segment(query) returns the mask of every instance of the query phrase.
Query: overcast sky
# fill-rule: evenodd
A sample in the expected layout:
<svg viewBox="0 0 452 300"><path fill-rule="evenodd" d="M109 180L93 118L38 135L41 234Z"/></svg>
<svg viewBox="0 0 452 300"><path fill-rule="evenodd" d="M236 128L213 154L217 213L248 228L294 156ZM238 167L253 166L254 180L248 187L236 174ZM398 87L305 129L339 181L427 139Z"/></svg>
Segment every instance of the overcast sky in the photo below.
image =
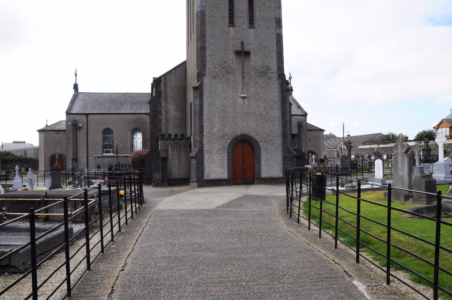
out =
<svg viewBox="0 0 452 300"><path fill-rule="evenodd" d="M390 131L407 134L411 139L419 131L431 128L452 110L452 0L283 0L285 66L286 74L292 73L295 96L308 112L309 122L337 135L341 135L343 122L351 135ZM70 1L0 0L0 142L23 140L38 145L38 129L63 119L73 92L74 68L78 68L80 92L149 92L152 78L160 75L185 60L185 0L147 1L86 0Z"/></svg>

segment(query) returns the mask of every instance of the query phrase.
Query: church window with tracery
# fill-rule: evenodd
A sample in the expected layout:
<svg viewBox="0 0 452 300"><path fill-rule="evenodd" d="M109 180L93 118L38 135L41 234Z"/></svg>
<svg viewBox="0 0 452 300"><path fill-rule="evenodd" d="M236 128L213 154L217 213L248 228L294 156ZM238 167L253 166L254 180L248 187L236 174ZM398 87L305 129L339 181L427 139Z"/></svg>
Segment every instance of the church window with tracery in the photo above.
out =
<svg viewBox="0 0 452 300"><path fill-rule="evenodd" d="M113 155L114 153L114 134L112 130L108 128L107 128L103 130L102 135L102 151L103 155Z"/></svg>
<svg viewBox="0 0 452 300"><path fill-rule="evenodd" d="M248 0L248 8L249 26L250 28L254 28L254 0Z"/></svg>
<svg viewBox="0 0 452 300"><path fill-rule="evenodd" d="M229 8L228 6L229 14L229 26L234 26L234 0L229 0Z"/></svg>
<svg viewBox="0 0 452 300"><path fill-rule="evenodd" d="M139 129L134 129L132 132L132 152L134 152L138 150L142 150L142 131Z"/></svg>

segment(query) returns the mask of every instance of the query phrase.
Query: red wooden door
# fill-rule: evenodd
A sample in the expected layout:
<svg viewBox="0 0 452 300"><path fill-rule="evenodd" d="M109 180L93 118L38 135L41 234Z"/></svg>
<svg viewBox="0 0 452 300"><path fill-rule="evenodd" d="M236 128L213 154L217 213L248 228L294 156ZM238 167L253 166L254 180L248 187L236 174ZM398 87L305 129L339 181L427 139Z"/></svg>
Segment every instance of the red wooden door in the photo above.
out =
<svg viewBox="0 0 452 300"><path fill-rule="evenodd" d="M58 156L58 164L61 166L61 170L65 170L64 158L62 156ZM55 165L56 161L56 156L53 156L52 160L52 164L51 166Z"/></svg>
<svg viewBox="0 0 452 300"><path fill-rule="evenodd" d="M254 149L252 145L246 142L238 142L234 147L232 157L233 155L233 180L234 184L254 184L255 178L255 154Z"/></svg>

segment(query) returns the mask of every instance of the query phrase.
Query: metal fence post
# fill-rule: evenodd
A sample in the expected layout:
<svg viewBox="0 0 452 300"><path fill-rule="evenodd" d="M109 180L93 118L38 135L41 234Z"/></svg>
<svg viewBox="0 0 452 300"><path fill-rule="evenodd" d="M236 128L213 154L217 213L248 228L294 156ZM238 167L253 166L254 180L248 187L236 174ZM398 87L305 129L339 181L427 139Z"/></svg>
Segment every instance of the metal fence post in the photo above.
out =
<svg viewBox="0 0 452 300"><path fill-rule="evenodd" d="M132 221L134 217L134 211L133 213L134 208L134 204L135 200L133 194L132 178L130 174L129 177L129 182L130 198L131 214ZM136 205L135 206L136 208Z"/></svg>
<svg viewBox="0 0 452 300"><path fill-rule="evenodd" d="M441 231L441 219L442 197L442 192L438 190L437 197L437 207L436 226L435 249L434 272L434 300L438 300L439 296L439 265L440 253Z"/></svg>
<svg viewBox="0 0 452 300"><path fill-rule="evenodd" d="M322 236L322 232L323 214L323 201L322 196L325 191L324 190L324 186L323 174L320 174L321 178L320 189L319 188L320 194L320 208L319 225L319 238L323 237Z"/></svg>
<svg viewBox="0 0 452 300"><path fill-rule="evenodd" d="M65 250L65 255L66 275L66 279L67 293L68 297L71 297L71 278L70 259L70 255L69 234L69 228L68 224L69 224L68 202L68 198L64 197L64 228Z"/></svg>
<svg viewBox="0 0 452 300"><path fill-rule="evenodd" d="M140 201L138 196L137 183L137 177L135 172L133 176L133 180L132 184L134 189L135 207L135 214L139 213L138 212L138 208L140 203L138 202Z"/></svg>
<svg viewBox="0 0 452 300"><path fill-rule="evenodd" d="M84 191L84 203L85 209L84 213L85 221L85 233L86 245L85 243L86 249L86 256L87 270L91 270L90 250L90 239L89 224L89 220L88 201L88 191L86 188Z"/></svg>
<svg viewBox="0 0 452 300"><path fill-rule="evenodd" d="M292 218L293 206L294 189L295 177L295 172L296 171L292 170L290 178L290 191L291 189L290 197L290 201L289 205L290 205L289 209L290 209L289 217Z"/></svg>
<svg viewBox="0 0 452 300"><path fill-rule="evenodd" d="M311 228L311 211L312 193L312 175L310 172L309 177L309 183L308 188L309 192L309 199L308 216L308 230L312 229Z"/></svg>
<svg viewBox="0 0 452 300"><path fill-rule="evenodd" d="M360 236L361 216L361 180L358 180L358 184L357 205L357 231L356 250L356 263L359 263L360 261Z"/></svg>
<svg viewBox="0 0 452 300"><path fill-rule="evenodd" d="M117 193L118 205L118 213L117 211L118 217L118 231L121 232L121 225L120 208L120 198L119 183L119 179L117 179L116 182Z"/></svg>
<svg viewBox="0 0 452 300"><path fill-rule="evenodd" d="M98 185L98 205L99 215L100 233L101 253L104 253L104 242L103 225L104 227L103 220L103 216L102 197L102 188L100 182Z"/></svg>
<svg viewBox="0 0 452 300"><path fill-rule="evenodd" d="M335 230L335 249L337 249L338 245L338 230L339 212L339 175L336 175L336 211Z"/></svg>
<svg viewBox="0 0 452 300"><path fill-rule="evenodd" d="M289 179L288 175L289 173L289 169L286 169L285 173L286 181L286 213L289 213Z"/></svg>
<svg viewBox="0 0 452 300"><path fill-rule="evenodd" d="M301 168L300 170L300 187L298 203L298 218L297 222L299 225L300 221L300 217L301 205L301 200L303 188L302 184L303 186L302 178L303 180L303 173Z"/></svg>
<svg viewBox="0 0 452 300"><path fill-rule="evenodd" d="M111 237L111 241L114 241L114 235L113 218L113 214L112 199L111 182L108 183L109 199L109 205L110 221L110 225L111 231L110 229Z"/></svg>
<svg viewBox="0 0 452 300"><path fill-rule="evenodd" d="M124 187L124 195L125 211L125 221L126 225L128 225L128 221L127 208L127 187L126 178L124 175L123 179Z"/></svg>
<svg viewBox="0 0 452 300"><path fill-rule="evenodd" d="M32 279L32 294L33 300L38 300L38 293L37 272L36 241L35 219L35 215L34 208L32 207L29 214L30 220L29 218L30 226L30 246L31 252L30 250L31 258L31 263L32 273L31 271Z"/></svg>
<svg viewBox="0 0 452 300"><path fill-rule="evenodd" d="M388 190L387 219L387 255L386 280L387 285L390 285L391 271L391 235L392 207L392 186L390 183L388 186Z"/></svg>

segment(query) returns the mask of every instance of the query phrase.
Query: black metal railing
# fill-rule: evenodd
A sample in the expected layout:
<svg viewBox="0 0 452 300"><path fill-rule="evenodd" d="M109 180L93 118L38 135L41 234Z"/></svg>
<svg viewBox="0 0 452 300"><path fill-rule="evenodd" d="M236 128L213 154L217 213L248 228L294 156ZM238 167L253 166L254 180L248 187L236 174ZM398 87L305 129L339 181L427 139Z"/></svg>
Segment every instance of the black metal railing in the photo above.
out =
<svg viewBox="0 0 452 300"><path fill-rule="evenodd" d="M101 185L87 189L77 194L64 196L63 199L39 209L30 208L29 212L10 220L5 220L0 226L0 231L4 231L9 225L25 222L29 223L28 242L19 246L0 258L0 265L14 256L29 250L30 254L27 270L9 283L0 292L0 299L17 298L18 289L23 293L24 288L19 284L25 280L31 279L31 290L24 295L22 299L30 299L37 300L39 295L40 299L49 299L58 294L62 298L71 297L73 289L80 281L87 270L91 270L92 265L121 230L141 209L144 203L142 176L137 172L108 181L105 198ZM59 242L57 246L44 254L37 252L37 246L53 233L63 230L64 236L64 241ZM62 218L54 226L41 234L37 234L37 222L36 218L49 217L49 216ZM84 221L80 224L83 228L71 236L71 224L78 218ZM70 201L80 201L82 206L73 212L70 211L69 205ZM64 252L63 263L48 261L61 253ZM64 279L59 281L54 277L59 272L64 272ZM62 207L62 213L48 213L52 209ZM47 262L51 265L51 271L41 269ZM113 198L112 187L116 187L117 199ZM8 213L7 216L15 216L22 213ZM103 200L107 200L109 207L104 207ZM1 280L6 280L8 275L3 275ZM42 289L46 284L47 286L44 293ZM46 275L39 276L41 271ZM120 205L124 203L124 210Z"/></svg>
<svg viewBox="0 0 452 300"><path fill-rule="evenodd" d="M452 198L444 195L440 191L435 194L392 187L391 184L379 186L387 190L386 202L372 201L363 198L362 180L357 180L356 197L347 190L340 190L339 181L353 181L353 179L330 174L313 175L307 173L308 169L300 168L286 169L286 209L291 219L294 213L299 224L301 219L308 221L308 230L315 225L319 230L319 238L325 233L334 239L334 247L338 248L338 241L355 252L356 263L360 263L361 257L386 274L386 284L390 285L391 279L395 279L407 286L426 299L431 299L412 284L404 280L395 274L393 268L405 271L412 275L417 282L432 287L432 299L438 300L441 293L448 297L452 296L452 289L441 286L439 274L443 277L442 282L452 282L452 269L448 258L440 261L440 255L452 255L452 249L440 244L450 236L452 223L442 220L442 203L443 199L451 200ZM416 193L436 199L435 216L429 216L397 207L392 202L393 194L398 193ZM426 238L422 238L415 234L407 232L393 225L394 213L410 215L423 220L428 220L435 229L434 237L430 241ZM396 244L392 239L396 235L414 241L419 248L421 243L430 247L431 258L425 258L426 253L415 253L416 250L408 249ZM395 257L396 252L402 252L413 258L418 265L422 263L428 265L428 270L421 272L414 270ZM371 215L362 214L362 204L382 208L385 212L386 222L377 220ZM363 235L384 244L385 251L379 251L367 244ZM379 235L369 230L365 230L362 225L363 221L378 225L383 232ZM384 263L380 264L361 253L361 249L367 249ZM352 204L356 205L354 211L346 208L340 201L344 199L352 199ZM334 177L334 185L328 188L326 177ZM349 216L355 218L355 222L350 222L345 219ZM334 200L328 199L325 195L329 192ZM318 201L318 205L313 205L313 201ZM346 238L341 239L339 235Z"/></svg>

